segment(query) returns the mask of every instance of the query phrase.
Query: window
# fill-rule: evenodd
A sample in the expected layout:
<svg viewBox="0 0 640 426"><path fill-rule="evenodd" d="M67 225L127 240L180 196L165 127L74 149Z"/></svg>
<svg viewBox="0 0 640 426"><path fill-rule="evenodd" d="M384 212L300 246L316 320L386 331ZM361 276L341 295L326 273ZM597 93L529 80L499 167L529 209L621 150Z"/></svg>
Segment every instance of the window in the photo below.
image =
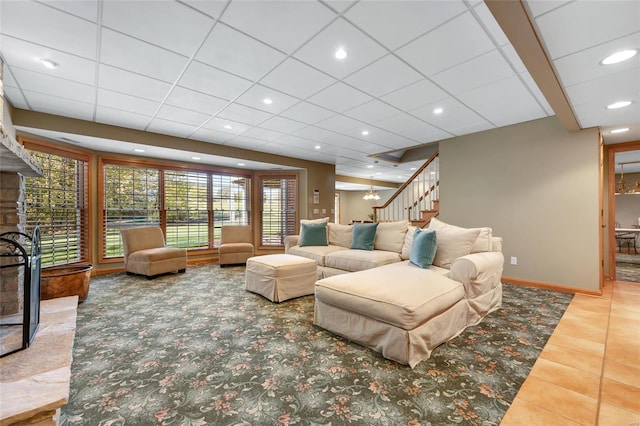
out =
<svg viewBox="0 0 640 426"><path fill-rule="evenodd" d="M36 142L24 140L25 146L44 172L43 177L26 177L25 182L26 222L26 232L31 235L36 225L40 227L41 234L42 266L48 266L89 261L88 184L88 168L89 156L81 153L50 148Z"/></svg>
<svg viewBox="0 0 640 426"><path fill-rule="evenodd" d="M113 164L106 164L103 169L103 216L102 220L103 228L103 258L123 256L123 246L120 234L121 228L148 226L159 226L160 222L159 188L160 176L160 170L153 168L132 167Z"/></svg>
<svg viewBox="0 0 640 426"><path fill-rule="evenodd" d="M339 192L335 192L334 199L334 223L339 224L340 222L340 194Z"/></svg>
<svg viewBox="0 0 640 426"><path fill-rule="evenodd" d="M261 246L284 246L284 236L297 234L297 181L296 176L279 177L271 176L261 176L260 181L262 207L261 230Z"/></svg>
<svg viewBox="0 0 640 426"><path fill-rule="evenodd" d="M213 174L211 179L212 183L211 188L214 235L214 248L220 246L221 230L222 225L246 225L250 224L250 179L242 176L220 175Z"/></svg>
<svg viewBox="0 0 640 426"><path fill-rule="evenodd" d="M191 249L205 249L209 247L208 192L208 173L177 171L168 170L164 174L164 198L166 229L166 241L168 246L180 247Z"/></svg>

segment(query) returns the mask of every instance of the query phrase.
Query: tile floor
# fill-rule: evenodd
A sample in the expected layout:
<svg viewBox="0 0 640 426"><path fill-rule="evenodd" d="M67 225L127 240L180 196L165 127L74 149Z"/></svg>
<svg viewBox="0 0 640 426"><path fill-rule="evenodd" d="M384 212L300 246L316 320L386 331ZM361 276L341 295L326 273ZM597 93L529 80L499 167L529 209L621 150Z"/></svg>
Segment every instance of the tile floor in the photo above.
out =
<svg viewBox="0 0 640 426"><path fill-rule="evenodd" d="M613 426L640 426L640 284L614 281L606 283L603 296L599 297L576 295L546 345L501 423L502 426L517 425L590 425Z"/></svg>

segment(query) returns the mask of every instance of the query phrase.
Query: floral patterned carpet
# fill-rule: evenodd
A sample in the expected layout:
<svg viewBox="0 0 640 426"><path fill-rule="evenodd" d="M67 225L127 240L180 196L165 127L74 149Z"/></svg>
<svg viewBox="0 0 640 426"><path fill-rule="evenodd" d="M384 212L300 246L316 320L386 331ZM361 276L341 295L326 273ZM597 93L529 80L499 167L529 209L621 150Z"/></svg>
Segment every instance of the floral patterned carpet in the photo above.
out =
<svg viewBox="0 0 640 426"><path fill-rule="evenodd" d="M79 305L72 371L70 400L61 412L61 425L293 425L498 425L573 295L505 284L503 307L485 318L483 322L436 349L430 358L413 369L382 358L379 354L312 325L314 297L309 296L277 304L244 290L244 267L219 268L216 264L188 266L186 274L170 275L153 280L120 274L93 277L88 299Z"/></svg>

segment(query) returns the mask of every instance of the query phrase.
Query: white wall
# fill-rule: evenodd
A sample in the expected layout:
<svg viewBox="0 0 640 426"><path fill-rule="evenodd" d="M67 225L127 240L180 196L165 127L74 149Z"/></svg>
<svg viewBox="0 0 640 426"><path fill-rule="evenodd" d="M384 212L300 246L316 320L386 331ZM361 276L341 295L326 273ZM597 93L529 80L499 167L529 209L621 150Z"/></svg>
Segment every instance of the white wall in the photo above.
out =
<svg viewBox="0 0 640 426"><path fill-rule="evenodd" d="M447 140L440 143L440 219L461 226L491 226L495 235L503 237L503 250L506 260L503 276L525 281L576 288L594 291L599 289L599 155L597 128L568 133L555 117L551 117ZM518 257L518 266L512 266L509 261L511 256Z"/></svg>

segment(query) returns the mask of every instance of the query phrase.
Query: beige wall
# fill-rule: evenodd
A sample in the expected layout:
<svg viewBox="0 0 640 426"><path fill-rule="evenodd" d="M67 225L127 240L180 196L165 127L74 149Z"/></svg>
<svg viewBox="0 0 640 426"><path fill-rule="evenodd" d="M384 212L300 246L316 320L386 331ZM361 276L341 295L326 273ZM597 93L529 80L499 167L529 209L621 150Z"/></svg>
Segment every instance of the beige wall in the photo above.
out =
<svg viewBox="0 0 640 426"><path fill-rule="evenodd" d="M461 226L492 226L495 235L503 237L503 250L505 257L504 276L524 281L597 291L599 287L599 209L598 130L592 129L568 133L556 117L552 117L447 140L440 144L440 219ZM510 256L517 256L518 266L510 265Z"/></svg>
<svg viewBox="0 0 640 426"><path fill-rule="evenodd" d="M355 220L370 220L368 215L373 213L373 206L381 206L397 191L393 189L391 190L381 190L377 191L381 198L380 200L364 200L363 197L367 191L340 191L340 224L348 224Z"/></svg>

